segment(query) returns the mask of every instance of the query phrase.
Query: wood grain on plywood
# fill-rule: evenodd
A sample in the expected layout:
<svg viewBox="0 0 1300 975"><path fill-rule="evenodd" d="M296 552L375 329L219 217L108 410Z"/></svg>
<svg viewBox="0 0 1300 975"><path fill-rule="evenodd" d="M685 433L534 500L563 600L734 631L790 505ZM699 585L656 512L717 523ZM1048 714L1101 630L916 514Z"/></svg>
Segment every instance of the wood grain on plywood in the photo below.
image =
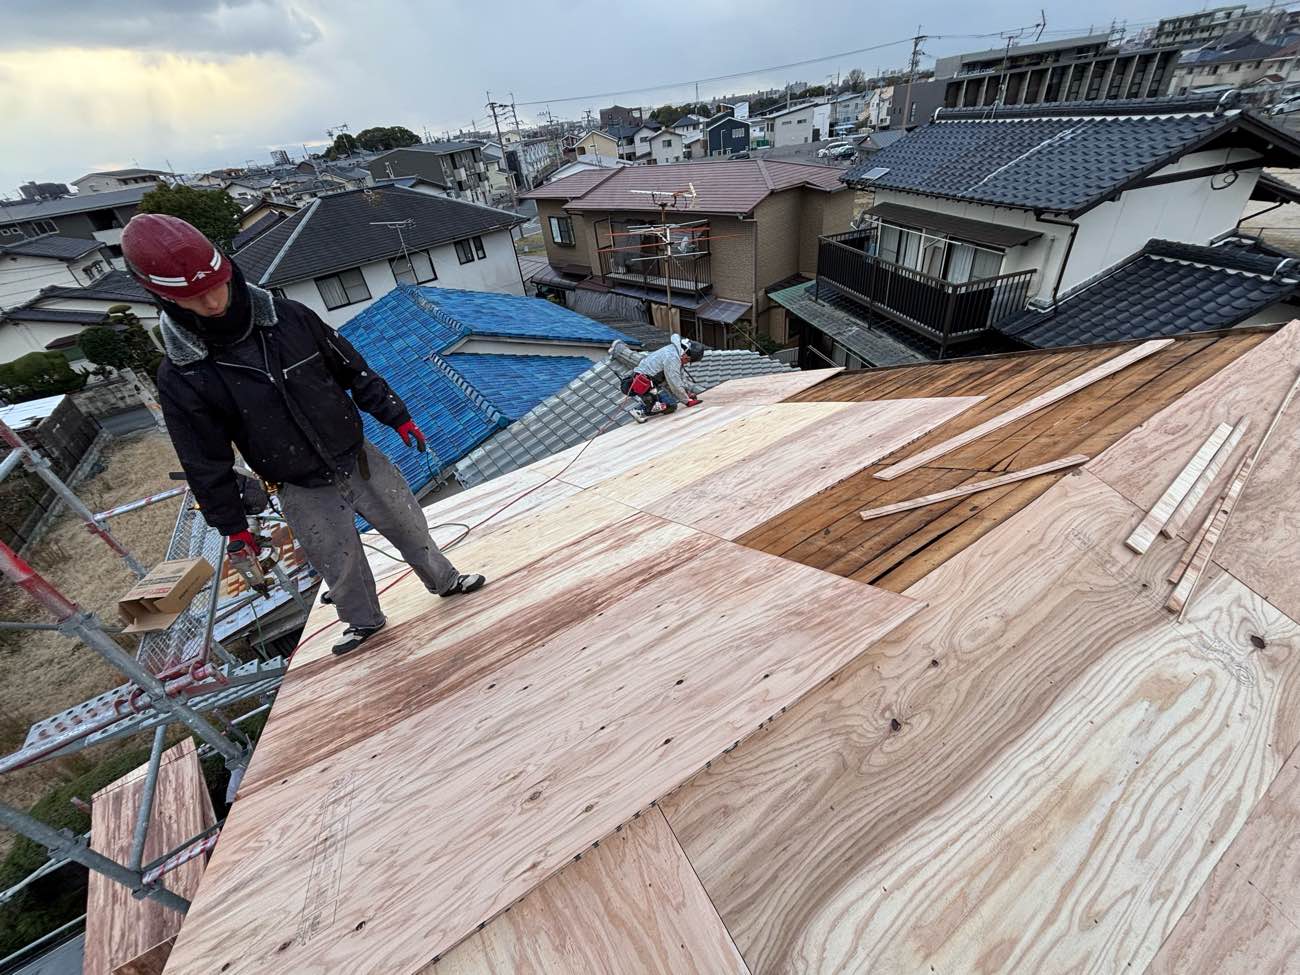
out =
<svg viewBox="0 0 1300 975"><path fill-rule="evenodd" d="M1225 852L1209 878L1161 948L1147 971L1153 975L1185 975L1193 972L1220 975L1294 975L1300 971L1300 844L1294 841L1300 833L1300 753L1293 754Z"/></svg>
<svg viewBox="0 0 1300 975"><path fill-rule="evenodd" d="M1249 420L1243 417L1233 427L1231 432L1202 472L1161 530L1161 534L1168 538L1172 538L1178 535L1222 470L1228 463L1249 426Z"/></svg>
<svg viewBox="0 0 1300 975"><path fill-rule="evenodd" d="M784 437L703 478L651 500L646 492L639 496L645 510L724 538L735 538L786 509L857 472L920 437L979 401L974 396L953 398L892 400L846 405L810 429ZM808 437L817 438L816 450L808 450ZM678 458L669 456L663 463L673 465ZM791 408L778 405L777 411Z"/></svg>
<svg viewBox="0 0 1300 975"><path fill-rule="evenodd" d="M89 875L84 969L87 975L113 975L118 970L178 933L183 916L151 900L134 898L128 888L92 871ZM203 778L193 740L188 737L163 753L144 853L146 863L163 856L215 823L215 816ZM146 766L141 766L93 795L91 815L91 848L121 862L129 860L136 817L142 800ZM202 859L190 861L165 876L162 884L184 898L194 897L205 869Z"/></svg>
<svg viewBox="0 0 1300 975"><path fill-rule="evenodd" d="M326 969L410 972L446 951L584 850L823 681L920 608L919 603L715 539L687 562L662 572L648 559L641 587L596 613L582 613L528 650L426 707L409 711L366 738L252 792L236 803L169 964L168 975L298 972ZM475 654L492 654L495 640L510 637L489 626L473 642ZM606 529L613 549L624 525ZM592 601L603 581L590 583Z"/></svg>
<svg viewBox="0 0 1300 975"><path fill-rule="evenodd" d="M755 737L721 758L660 804L753 972L931 971L1141 971L1191 900L1300 735L1300 628L1222 572L1214 576L1182 625L1161 609L1159 581L1178 551L1176 542L1157 541L1146 559L1134 560L1121 543L1143 513L1093 477L1073 474L907 591L931 606Z"/></svg>
<svg viewBox="0 0 1300 975"><path fill-rule="evenodd" d="M1087 468L1139 507L1149 509L1214 424L1247 418L1254 429L1265 430L1300 367L1300 322L1293 322L1265 339L1214 372L1186 394L1174 400L1141 425L1095 456Z"/></svg>
<svg viewBox="0 0 1300 975"><path fill-rule="evenodd" d="M701 394L707 404L735 404L758 405L779 402L813 387L843 371L843 366L811 370L794 370L790 372L764 375L730 380Z"/></svg>
<svg viewBox="0 0 1300 975"><path fill-rule="evenodd" d="M1139 554L1145 553L1177 509L1209 466L1212 460L1233 432L1233 426L1227 423L1219 423L1169 485L1126 541L1127 547Z"/></svg>
<svg viewBox="0 0 1300 975"><path fill-rule="evenodd" d="M749 975L744 963L659 809L650 809L551 878L423 973L427 975L682 975L686 973Z"/></svg>
<svg viewBox="0 0 1300 975"><path fill-rule="evenodd" d="M1048 406L1129 365L1157 352L1172 343L1171 339L1160 339L1147 342L1111 358L1069 381L1054 387L1006 411L941 443L910 456L877 473L877 478L889 480L931 462L959 448Z"/></svg>
<svg viewBox="0 0 1300 975"><path fill-rule="evenodd" d="M1090 459L1085 455L1073 455L992 478L967 483L955 488L859 512L860 517L865 521L930 505L939 502L968 496L972 494L1086 463Z"/></svg>
<svg viewBox="0 0 1300 975"><path fill-rule="evenodd" d="M113 975L163 975L165 966L175 942L175 936L157 944L132 960L121 965L113 971Z"/></svg>

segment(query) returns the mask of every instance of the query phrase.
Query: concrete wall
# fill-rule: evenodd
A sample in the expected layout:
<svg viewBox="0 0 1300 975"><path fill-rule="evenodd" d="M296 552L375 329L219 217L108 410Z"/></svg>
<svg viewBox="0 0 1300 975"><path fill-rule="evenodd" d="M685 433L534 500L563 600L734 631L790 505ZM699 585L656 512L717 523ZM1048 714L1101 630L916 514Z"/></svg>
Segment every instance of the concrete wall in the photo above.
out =
<svg viewBox="0 0 1300 975"><path fill-rule="evenodd" d="M486 257L461 265L451 244L429 249L438 280L425 283L431 286L522 295L524 290L510 234L504 230L482 236ZM327 323L338 328L397 286L389 260L369 262L360 268L370 292L371 298L333 310L327 309L313 278L281 286L286 297L300 302L313 310Z"/></svg>
<svg viewBox="0 0 1300 975"><path fill-rule="evenodd" d="M98 418L118 414L141 406L142 402L134 387L125 380L116 377L106 381L93 381L81 390L68 394L79 410L87 416ZM147 383L147 377L143 377Z"/></svg>

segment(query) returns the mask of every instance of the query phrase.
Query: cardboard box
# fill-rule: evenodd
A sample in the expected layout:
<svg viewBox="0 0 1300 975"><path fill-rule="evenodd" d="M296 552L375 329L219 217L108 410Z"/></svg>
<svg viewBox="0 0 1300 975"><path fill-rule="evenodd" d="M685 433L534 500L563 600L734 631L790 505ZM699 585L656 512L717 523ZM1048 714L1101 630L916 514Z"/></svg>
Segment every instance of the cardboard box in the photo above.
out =
<svg viewBox="0 0 1300 975"><path fill-rule="evenodd" d="M123 631L130 633L163 630L172 624L212 577L214 569L204 558L162 561L120 599L118 605L120 615L128 624Z"/></svg>

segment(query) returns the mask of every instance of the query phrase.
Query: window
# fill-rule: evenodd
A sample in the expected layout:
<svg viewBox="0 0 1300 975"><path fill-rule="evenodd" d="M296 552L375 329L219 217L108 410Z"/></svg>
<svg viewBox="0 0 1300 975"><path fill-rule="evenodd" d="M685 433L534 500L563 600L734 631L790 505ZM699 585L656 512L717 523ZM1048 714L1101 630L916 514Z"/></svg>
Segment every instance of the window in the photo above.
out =
<svg viewBox="0 0 1300 975"><path fill-rule="evenodd" d="M479 259L485 259L486 255L484 243L481 236L476 236L472 238L475 251Z"/></svg>
<svg viewBox="0 0 1300 975"><path fill-rule="evenodd" d="M797 124L806 124L809 120L805 118L801 118L797 120L796 119Z"/></svg>
<svg viewBox="0 0 1300 975"><path fill-rule="evenodd" d="M732 130L732 137L737 139L744 138L746 134L745 128L741 127Z"/></svg>
<svg viewBox="0 0 1300 975"><path fill-rule="evenodd" d="M315 279L318 290L327 309L332 310L369 299L371 295L361 270L353 268L330 276Z"/></svg>
<svg viewBox="0 0 1300 975"><path fill-rule="evenodd" d="M94 281L105 272L104 262L101 260L96 260L85 266L82 270L88 281Z"/></svg>
<svg viewBox="0 0 1300 975"><path fill-rule="evenodd" d="M662 148L671 148L673 144L672 139L668 138L663 139L661 144Z"/></svg>
<svg viewBox="0 0 1300 975"><path fill-rule="evenodd" d="M556 245L568 247L575 246L572 220L568 217L551 216L549 219L551 238Z"/></svg>
<svg viewBox="0 0 1300 975"><path fill-rule="evenodd" d="M586 147L583 145L576 145L575 150L577 155L585 155L587 151Z"/></svg>
<svg viewBox="0 0 1300 975"><path fill-rule="evenodd" d="M473 249L469 240L458 240L454 245L459 263L463 265L475 261Z"/></svg>
<svg viewBox="0 0 1300 975"><path fill-rule="evenodd" d="M792 124L792 121L787 119L788 120L782 120L780 124L784 126Z"/></svg>
<svg viewBox="0 0 1300 975"><path fill-rule="evenodd" d="M437 280L436 270L433 264L429 251L410 252L409 261L405 255L394 258L389 262L394 277L400 284L419 284Z"/></svg>
<svg viewBox="0 0 1300 975"><path fill-rule="evenodd" d="M14 225L0 227L0 236L8 237L11 236L19 236L21 232L19 228Z"/></svg>

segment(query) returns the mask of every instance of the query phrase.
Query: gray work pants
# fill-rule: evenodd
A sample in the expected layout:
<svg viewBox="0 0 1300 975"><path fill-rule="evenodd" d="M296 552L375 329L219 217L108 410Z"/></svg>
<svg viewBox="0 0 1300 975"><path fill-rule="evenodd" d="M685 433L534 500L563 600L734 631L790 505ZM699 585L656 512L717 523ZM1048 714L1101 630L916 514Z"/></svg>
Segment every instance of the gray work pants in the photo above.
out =
<svg viewBox="0 0 1300 975"><path fill-rule="evenodd" d="M405 479L384 454L367 441L363 445L369 468L369 479L363 479L354 463L352 473L338 476L334 484L321 487L282 486L279 491L280 506L288 524L312 566L323 577L340 618L349 625L371 627L385 622L373 578L353 517L358 513L394 546L430 592L443 593L453 588L459 574L429 535L425 517Z"/></svg>

